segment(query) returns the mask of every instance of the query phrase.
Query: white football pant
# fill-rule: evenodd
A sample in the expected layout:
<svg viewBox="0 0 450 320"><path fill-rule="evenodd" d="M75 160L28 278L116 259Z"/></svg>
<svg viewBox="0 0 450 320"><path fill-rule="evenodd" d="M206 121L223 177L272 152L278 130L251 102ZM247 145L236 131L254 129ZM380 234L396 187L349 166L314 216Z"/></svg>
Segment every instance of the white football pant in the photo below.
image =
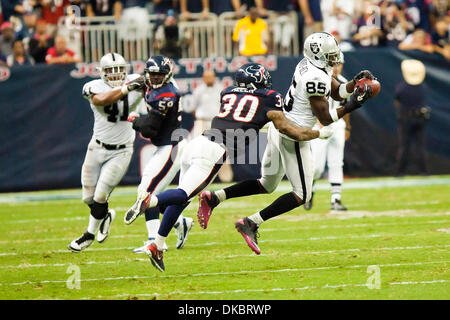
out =
<svg viewBox="0 0 450 320"><path fill-rule="evenodd" d="M281 135L271 122L270 122L267 135L268 141L262 160L261 174L262 176L259 180L261 184L268 193L272 193L274 191L285 174L290 182L296 195L306 202L311 198L313 175L313 164L309 141L294 141Z"/></svg>
<svg viewBox="0 0 450 320"><path fill-rule="evenodd" d="M82 199L87 205L92 204L94 200L99 203L105 203L108 199L110 194L113 190L120 182L127 171L133 154L133 144L129 144L125 148L117 150L108 150L101 146L92 139L89 144L88 148L82 168L81 174L82 192Z"/></svg>

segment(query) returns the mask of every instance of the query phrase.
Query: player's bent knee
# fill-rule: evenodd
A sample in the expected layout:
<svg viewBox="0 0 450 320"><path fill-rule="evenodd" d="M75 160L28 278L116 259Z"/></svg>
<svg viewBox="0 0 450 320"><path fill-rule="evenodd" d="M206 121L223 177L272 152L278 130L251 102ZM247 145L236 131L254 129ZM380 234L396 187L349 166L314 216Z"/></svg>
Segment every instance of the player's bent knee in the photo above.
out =
<svg viewBox="0 0 450 320"><path fill-rule="evenodd" d="M82 199L88 206L91 205L94 201L94 199L95 187L91 187L83 186L82 191Z"/></svg>
<svg viewBox="0 0 450 320"><path fill-rule="evenodd" d="M270 193L274 192L277 186L277 184L271 183L263 178L259 179L258 180L258 181L261 187L265 192L266 193Z"/></svg>

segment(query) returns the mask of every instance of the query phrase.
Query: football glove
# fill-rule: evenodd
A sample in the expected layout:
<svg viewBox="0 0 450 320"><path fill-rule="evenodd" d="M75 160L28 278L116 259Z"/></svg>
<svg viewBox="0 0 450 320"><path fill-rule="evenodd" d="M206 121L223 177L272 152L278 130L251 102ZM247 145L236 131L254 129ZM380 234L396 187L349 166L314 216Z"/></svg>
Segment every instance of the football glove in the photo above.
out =
<svg viewBox="0 0 450 320"><path fill-rule="evenodd" d="M142 76L139 77L123 85L121 90L123 95L125 95L132 91L136 90L140 90L144 88L145 86L145 78Z"/></svg>
<svg viewBox="0 0 450 320"><path fill-rule="evenodd" d="M371 86L367 86L365 83L363 88L357 87L355 88L354 92L347 103L344 105L344 109L346 113L349 113L359 108L371 97L372 93L372 88Z"/></svg>
<svg viewBox="0 0 450 320"><path fill-rule="evenodd" d="M360 71L353 79L353 80L355 84L360 80L364 78L370 79L372 80L376 80L376 79L373 75L369 70L362 70L364 71Z"/></svg>
<svg viewBox="0 0 450 320"><path fill-rule="evenodd" d="M319 138L322 139L327 139L332 136L333 132L333 128L330 126L325 126L319 129Z"/></svg>

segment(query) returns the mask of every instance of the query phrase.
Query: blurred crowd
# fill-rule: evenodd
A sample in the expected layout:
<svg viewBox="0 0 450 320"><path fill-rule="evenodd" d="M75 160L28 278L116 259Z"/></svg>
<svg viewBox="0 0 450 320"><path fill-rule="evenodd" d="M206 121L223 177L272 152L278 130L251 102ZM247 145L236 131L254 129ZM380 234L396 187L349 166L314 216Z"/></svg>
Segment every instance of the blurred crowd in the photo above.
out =
<svg viewBox="0 0 450 320"><path fill-rule="evenodd" d="M246 55L271 53L270 36L273 41L283 43L283 38L295 31L289 23L283 23L285 14L296 12L298 19L298 35L300 46L305 37L311 33L324 30L333 33L341 43L342 50L350 50L354 47L389 46L397 47L401 50L419 50L429 53L437 53L450 60L449 28L450 24L450 0L444 0L147 0L1 0L0 31L0 63L9 66L39 63L58 64L70 63L81 61L80 57L67 47L67 39L62 35L58 35L57 25L59 19L69 12L68 7L76 5L81 16L113 16L116 21L125 16L138 16L142 14L157 14L162 16L161 23L155 31L156 36L155 47L161 47L165 38L176 38L178 20L193 20L193 13L199 19L207 18L210 13L220 14L224 12L233 12L237 22L233 39L236 44L243 44L238 28L245 27L248 32L244 34L251 48L258 48L254 51L246 52L244 46L238 50ZM264 19L270 14L277 16L280 23L274 26L271 34L267 33L267 23ZM172 42L173 50L177 51L177 43Z"/></svg>

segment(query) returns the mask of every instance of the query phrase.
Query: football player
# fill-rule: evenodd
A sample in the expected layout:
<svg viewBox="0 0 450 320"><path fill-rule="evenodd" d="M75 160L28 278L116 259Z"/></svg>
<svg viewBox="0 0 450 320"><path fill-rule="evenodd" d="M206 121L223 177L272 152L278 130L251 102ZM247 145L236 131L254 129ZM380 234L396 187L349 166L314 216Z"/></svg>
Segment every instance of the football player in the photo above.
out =
<svg viewBox="0 0 450 320"><path fill-rule="evenodd" d="M282 110L283 100L281 94L271 89L271 78L269 72L260 64L253 63L242 66L235 74L235 85L224 89L221 94L221 106L220 113L213 119L211 128L188 143L182 156L179 186L178 189L167 190L159 195L149 194L142 203L141 210L158 206L166 207L156 239L155 243L151 243L147 248L147 253L153 265L160 271L164 271L163 250L165 240L178 217L191 200L214 180L228 153L238 156L243 154L251 140L255 138L260 128L271 121L279 131L296 140L307 140L317 138L328 138L332 133L331 128L325 127L319 131L301 128L285 117Z"/></svg>
<svg viewBox="0 0 450 320"><path fill-rule="evenodd" d="M82 199L90 208L89 224L86 232L81 236L70 243L68 249L74 252L79 252L90 246L93 242L97 231L97 240L100 244L105 241L109 234L111 224L115 217L115 210L108 210L108 200L111 193L125 175L132 157L134 140L136 134L131 125L127 120L129 113L143 106L143 96L144 78L136 74L127 75L127 65L125 59L117 53L109 53L101 58L99 70L101 74L101 79L93 80L85 84L82 90L82 94L89 102L95 118L92 138L88 145L87 151L81 172L82 192Z"/></svg>
<svg viewBox="0 0 450 320"><path fill-rule="evenodd" d="M250 248L256 253L261 254L257 242L257 229L265 221L295 208L310 200L314 170L309 141L296 141L273 125L269 125L268 134L268 143L262 161L262 175L260 179L244 181L224 189L214 192L207 191L201 194L198 215L201 227L206 228L210 216L214 207L226 199L264 193L272 193L278 185L285 173L292 186L293 192L282 195L266 208L250 216L236 222L235 226L242 235ZM366 78L375 79L369 71L365 70L358 73L350 82L342 84L332 77L333 66L340 63L340 48L335 38L331 34L324 32L318 32L307 37L304 44L304 59L299 62L295 69L291 85L286 96L284 111L285 116L299 126L306 128L312 128L318 120L325 126L337 121L345 115L361 107L366 100L371 96L371 87L366 85L362 89L354 87L359 79ZM343 106L336 109L330 108L328 101L329 96L339 101L350 97L349 102ZM277 171L271 170L271 165L274 161L282 164Z"/></svg>
<svg viewBox="0 0 450 320"><path fill-rule="evenodd" d="M330 139L324 140L316 139L311 141L311 148L314 165L313 189L310 200L304 204L305 211L312 208L314 192L314 185L316 180L320 178L325 168L325 162L328 167L328 179L331 186L331 211L346 211L347 209L341 202L341 195L343 179L343 165L345 141L350 137L350 124L349 120L350 114L347 114L329 126L333 126L333 134ZM333 66L333 77L341 83L347 83L347 80L341 74L344 62L344 56L341 51L341 64ZM336 101L329 97L328 101L331 108L338 108L346 103L346 99L340 101ZM319 128L321 124L318 122L314 128Z"/></svg>
<svg viewBox="0 0 450 320"><path fill-rule="evenodd" d="M150 138L153 144L158 148L144 168L142 179L137 191L137 199L133 206L127 211L124 217L124 223L130 224L145 211L140 209L144 200L148 194L159 194L168 186L180 169L180 159L186 142L180 136L181 140L171 138L180 126L181 111L180 106L180 94L173 77L173 63L169 58L162 56L152 56L146 61L145 76L146 88L145 99L148 111L148 115L141 117L131 116L129 120L133 122L133 128L142 134L145 138ZM148 245L154 241L160 224L159 216L160 212L164 212L164 208L155 207L145 210L146 225L148 233L148 240L144 242L144 246L133 250L137 253L143 253ZM193 219L180 215L175 225L175 231L177 235L176 249L181 249L185 244L189 232L193 225Z"/></svg>

